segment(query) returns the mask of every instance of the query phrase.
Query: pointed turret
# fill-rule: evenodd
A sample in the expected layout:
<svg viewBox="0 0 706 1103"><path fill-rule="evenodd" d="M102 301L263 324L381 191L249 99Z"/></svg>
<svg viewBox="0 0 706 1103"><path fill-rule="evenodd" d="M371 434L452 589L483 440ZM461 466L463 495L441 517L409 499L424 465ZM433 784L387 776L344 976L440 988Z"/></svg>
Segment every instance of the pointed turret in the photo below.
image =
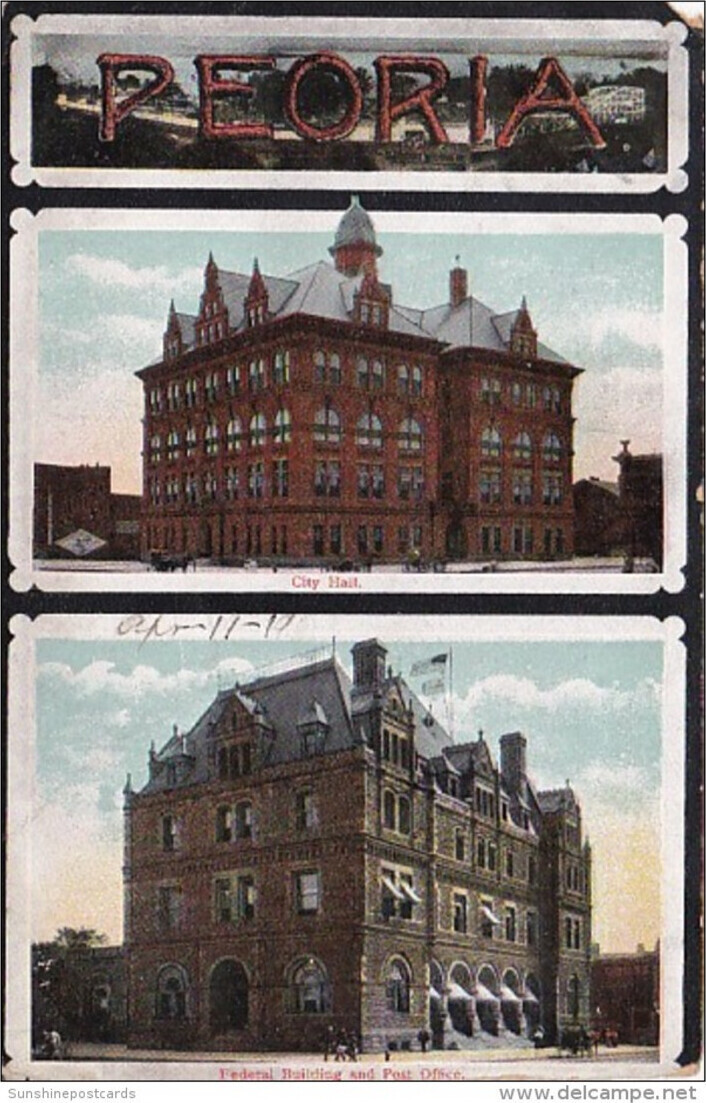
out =
<svg viewBox="0 0 706 1103"><path fill-rule="evenodd" d="M510 334L510 346L513 353L526 359L535 359L537 355L537 333L533 326L527 303L527 297L523 295L520 308L513 323Z"/></svg>
<svg viewBox="0 0 706 1103"><path fill-rule="evenodd" d="M267 319L269 312L269 295L266 284L260 270L258 258L255 256L250 282L244 304L247 321L249 326L260 324Z"/></svg>

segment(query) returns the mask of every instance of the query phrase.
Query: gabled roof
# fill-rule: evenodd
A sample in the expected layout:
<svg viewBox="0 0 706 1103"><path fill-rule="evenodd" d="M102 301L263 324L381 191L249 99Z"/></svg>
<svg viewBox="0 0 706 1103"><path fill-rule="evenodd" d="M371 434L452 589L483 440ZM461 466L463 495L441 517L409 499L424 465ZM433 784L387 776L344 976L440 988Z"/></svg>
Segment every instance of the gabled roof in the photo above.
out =
<svg viewBox="0 0 706 1103"><path fill-rule="evenodd" d="M447 303L423 310L395 303L390 290L389 332L440 342L449 349L471 347L503 352L509 351L512 327L519 314L519 310L498 314L471 295L454 307ZM323 260L294 272L285 278L261 275L269 297L269 317L276 318L303 315L347 323L354 321L355 293L359 290L363 276L348 277ZM228 312L230 332L238 332L245 328L244 306L252 275L218 269L218 278ZM178 313L186 348L195 346L195 316ZM538 357L556 363L567 364L567 360L539 341L537 351Z"/></svg>

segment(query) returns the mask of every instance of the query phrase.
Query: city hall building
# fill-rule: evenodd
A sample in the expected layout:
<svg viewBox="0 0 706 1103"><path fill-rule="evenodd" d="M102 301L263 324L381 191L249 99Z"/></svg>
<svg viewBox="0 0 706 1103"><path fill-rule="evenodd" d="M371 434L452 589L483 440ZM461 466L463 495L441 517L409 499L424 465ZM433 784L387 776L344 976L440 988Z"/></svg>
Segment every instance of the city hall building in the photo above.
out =
<svg viewBox="0 0 706 1103"><path fill-rule="evenodd" d="M580 370L539 342L524 298L519 309L498 315L469 294L467 272L458 265L451 270L445 300L424 310L402 306L377 271L382 251L369 216L355 199L340 221L330 252L333 264L323 260L285 277L264 275L255 261L251 274L221 270L211 255L206 266L198 314L180 313L172 302L160 359L137 373L145 387L142 555L157 551L205 557L226 563L253 558L261 562L329 564L477 558L565 558L573 555L572 456L572 385Z"/></svg>
<svg viewBox="0 0 706 1103"><path fill-rule="evenodd" d="M433 1046L467 1048L531 1044L539 1027L549 1042L568 1024L588 1024L590 1011L591 857L582 835L581 809L570 786L538 792L526 770L526 738L516 731L501 736L499 764L481 733L470 741L455 741L387 663L385 646L371 638L354 645L352 682L334 654L310 655L220 693L190 732L174 732L161 750L149 750L149 778L139 793L125 787L125 957L128 973L128 1043L133 1046L234 1050L319 1051L328 1027L355 1035L367 1052L418 1047L420 1030L429 1032Z"/></svg>

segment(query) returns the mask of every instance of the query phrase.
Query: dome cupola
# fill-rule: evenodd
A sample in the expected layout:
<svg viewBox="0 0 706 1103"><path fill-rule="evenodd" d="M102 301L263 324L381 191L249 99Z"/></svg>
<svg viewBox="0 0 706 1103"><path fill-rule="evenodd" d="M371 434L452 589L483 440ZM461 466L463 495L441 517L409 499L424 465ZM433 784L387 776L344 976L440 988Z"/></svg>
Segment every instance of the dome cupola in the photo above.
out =
<svg viewBox="0 0 706 1103"><path fill-rule="evenodd" d="M336 233L333 246L328 250L334 259L336 270L349 277L353 277L363 273L376 274L376 260L382 253L381 247L377 244L374 226L368 213L361 207L358 197L354 196L349 207L340 220Z"/></svg>

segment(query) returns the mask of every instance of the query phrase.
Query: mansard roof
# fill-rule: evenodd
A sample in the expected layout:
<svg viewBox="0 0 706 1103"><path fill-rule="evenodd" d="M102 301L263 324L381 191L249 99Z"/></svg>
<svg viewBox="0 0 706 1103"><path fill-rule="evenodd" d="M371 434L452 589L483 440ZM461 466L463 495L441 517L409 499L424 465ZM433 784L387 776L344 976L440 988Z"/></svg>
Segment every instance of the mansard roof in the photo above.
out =
<svg viewBox="0 0 706 1103"><path fill-rule="evenodd" d="M260 760L266 766L299 759L301 755L301 727L303 720L315 720L327 726L327 736L323 753L334 753L360 746L366 741L365 729L357 720L373 704L374 692L355 695L352 702L352 685L347 673L333 657L291 670L257 677L242 686L220 691L212 704L188 732L174 734L154 757L154 761L164 764L188 757L188 770L175 783L190 785L206 782L212 777L209 761L209 745L221 729L230 732L229 722L236 703L261 724L266 733L259 748ZM439 757L450 744L449 734L422 704L401 677L394 676L382 684L382 694L394 688L401 696L405 709L412 711L415 721L415 748L423 758ZM166 772L157 772L142 790L147 793L167 787Z"/></svg>

